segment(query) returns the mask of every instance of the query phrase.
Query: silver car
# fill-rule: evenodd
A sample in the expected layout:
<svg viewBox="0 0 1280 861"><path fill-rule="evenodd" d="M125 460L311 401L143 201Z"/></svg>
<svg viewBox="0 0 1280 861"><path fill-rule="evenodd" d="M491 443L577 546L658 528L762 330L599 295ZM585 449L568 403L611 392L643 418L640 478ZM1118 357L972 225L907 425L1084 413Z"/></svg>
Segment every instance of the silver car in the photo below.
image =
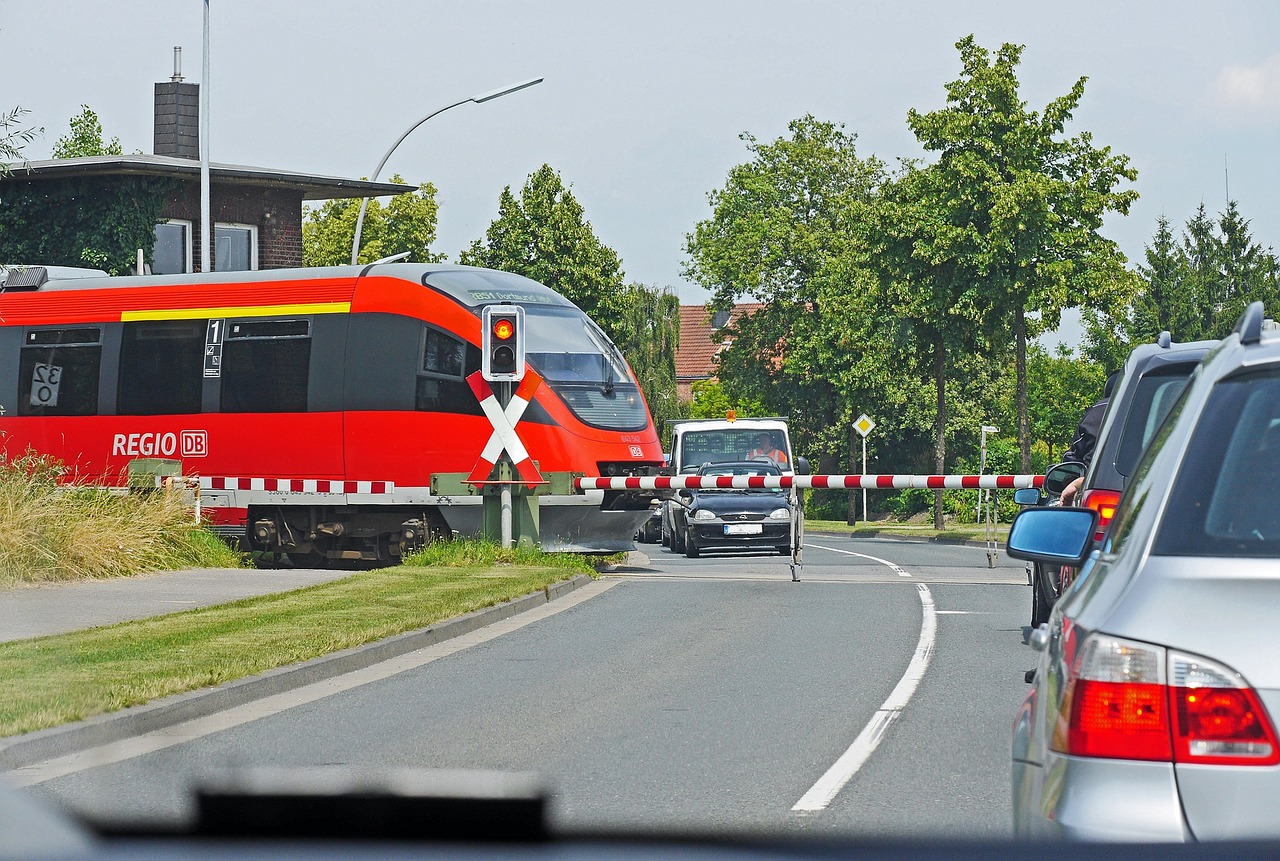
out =
<svg viewBox="0 0 1280 861"><path fill-rule="evenodd" d="M1182 841L1280 838L1280 745L1275 728L1280 711L1280 385L1280 335L1262 327L1262 305L1255 302L1223 344L1205 359L1138 464L1101 547L1086 560L1098 513L1084 508L1030 508L1014 519L1008 544L1010 555L1042 563L1086 564L1046 623L1031 633L1031 645L1041 651L1030 694L1016 716L1013 737L1012 791L1015 829L1019 835L1104 840Z"/></svg>

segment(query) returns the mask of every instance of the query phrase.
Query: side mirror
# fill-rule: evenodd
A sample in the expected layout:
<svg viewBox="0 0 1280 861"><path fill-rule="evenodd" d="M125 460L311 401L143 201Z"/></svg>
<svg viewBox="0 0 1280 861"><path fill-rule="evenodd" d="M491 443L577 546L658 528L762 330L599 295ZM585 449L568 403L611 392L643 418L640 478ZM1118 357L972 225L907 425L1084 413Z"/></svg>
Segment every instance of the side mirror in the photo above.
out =
<svg viewBox="0 0 1280 861"><path fill-rule="evenodd" d="M1043 496L1040 490L1034 487L1017 489L1014 495L1014 502L1019 505L1026 506L1040 505L1043 500Z"/></svg>
<svg viewBox="0 0 1280 861"><path fill-rule="evenodd" d="M1053 466L1046 472L1043 487L1046 492L1058 495L1072 482L1085 474L1087 468L1085 464L1074 461L1067 461Z"/></svg>
<svg viewBox="0 0 1280 861"><path fill-rule="evenodd" d="M810 465L806 458L797 455L794 460L794 470L795 474L804 475L810 475Z"/></svg>
<svg viewBox="0 0 1280 861"><path fill-rule="evenodd" d="M1007 552L1010 557L1034 562L1079 567L1091 552L1093 537L1099 513L1089 508L1030 507L1020 511L1012 522L1006 544Z"/></svg>

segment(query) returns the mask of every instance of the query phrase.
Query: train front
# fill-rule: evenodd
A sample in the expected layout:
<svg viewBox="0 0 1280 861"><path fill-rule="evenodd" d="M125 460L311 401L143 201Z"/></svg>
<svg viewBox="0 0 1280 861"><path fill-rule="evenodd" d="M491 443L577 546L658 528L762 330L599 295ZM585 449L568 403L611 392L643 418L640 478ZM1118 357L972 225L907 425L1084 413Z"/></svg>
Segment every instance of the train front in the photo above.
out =
<svg viewBox="0 0 1280 861"><path fill-rule="evenodd" d="M506 441L524 449L539 478L557 480L541 487L538 503L541 546L548 551L613 552L631 548L634 532L649 515L652 493L637 491L562 492L568 475L653 475L663 464L661 444L641 390L623 356L595 322L561 295L539 283L511 273L461 267L443 267L424 276L424 284L464 303L479 317L486 305L517 305L523 309L525 374L520 383L510 383L515 395L528 402ZM480 532L481 508L471 503L440 507L451 529L465 535ZM500 393L501 382L491 386Z"/></svg>

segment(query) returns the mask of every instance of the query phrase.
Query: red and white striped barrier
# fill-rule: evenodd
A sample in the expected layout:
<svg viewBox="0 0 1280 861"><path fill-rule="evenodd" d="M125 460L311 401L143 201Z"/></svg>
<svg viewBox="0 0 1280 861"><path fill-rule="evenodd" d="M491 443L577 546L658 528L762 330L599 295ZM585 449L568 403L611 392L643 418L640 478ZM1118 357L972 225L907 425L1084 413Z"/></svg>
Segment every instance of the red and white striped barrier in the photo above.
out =
<svg viewBox="0 0 1280 861"><path fill-rule="evenodd" d="M698 476L694 475L630 477L582 477L575 480L576 490L649 490L717 488L728 489L766 488L835 489L888 489L911 488L942 489L1015 489L1041 486L1043 475L789 475Z"/></svg>

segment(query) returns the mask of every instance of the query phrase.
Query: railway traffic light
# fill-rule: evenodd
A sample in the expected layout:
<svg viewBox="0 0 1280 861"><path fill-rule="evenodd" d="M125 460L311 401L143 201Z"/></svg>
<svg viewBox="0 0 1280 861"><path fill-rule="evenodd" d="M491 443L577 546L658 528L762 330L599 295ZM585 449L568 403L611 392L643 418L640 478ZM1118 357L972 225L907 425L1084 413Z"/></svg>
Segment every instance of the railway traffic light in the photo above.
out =
<svg viewBox="0 0 1280 861"><path fill-rule="evenodd" d="M524 310L520 305L486 305L482 312L482 377L490 381L518 381L523 378L525 369Z"/></svg>

